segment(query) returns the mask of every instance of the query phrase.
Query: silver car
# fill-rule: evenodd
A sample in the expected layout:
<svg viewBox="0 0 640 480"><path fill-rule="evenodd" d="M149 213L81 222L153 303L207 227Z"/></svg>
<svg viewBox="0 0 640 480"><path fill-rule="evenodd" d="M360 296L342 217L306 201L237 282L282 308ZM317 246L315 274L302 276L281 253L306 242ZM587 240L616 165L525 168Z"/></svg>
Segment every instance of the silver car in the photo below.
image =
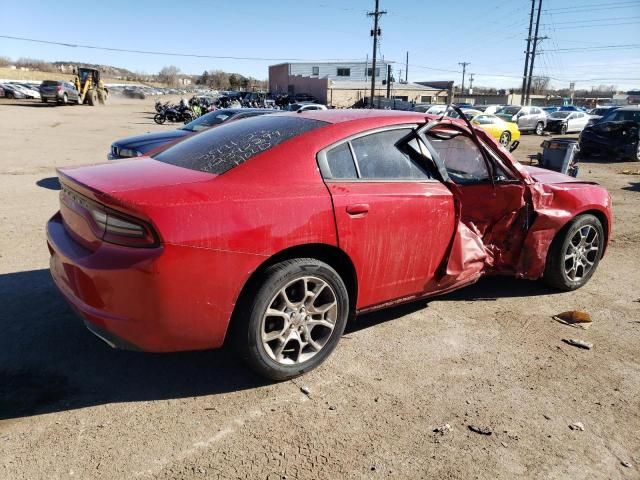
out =
<svg viewBox="0 0 640 480"><path fill-rule="evenodd" d="M517 123L518 127L521 132L532 131L539 135L543 135L547 122L547 115L542 109L542 108L530 106L506 106L496 112L496 116L508 122Z"/></svg>
<svg viewBox="0 0 640 480"><path fill-rule="evenodd" d="M40 94L42 102L46 103L50 100L64 105L70 102L77 104L80 104L80 94L72 83L64 81L58 81L44 80L40 86Z"/></svg>

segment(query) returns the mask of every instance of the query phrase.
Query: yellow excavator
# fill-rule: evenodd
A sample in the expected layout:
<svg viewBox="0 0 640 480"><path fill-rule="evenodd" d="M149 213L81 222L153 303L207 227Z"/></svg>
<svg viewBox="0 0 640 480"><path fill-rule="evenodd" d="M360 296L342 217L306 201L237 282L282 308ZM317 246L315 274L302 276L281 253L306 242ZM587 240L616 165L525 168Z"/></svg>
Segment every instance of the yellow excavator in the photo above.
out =
<svg viewBox="0 0 640 480"><path fill-rule="evenodd" d="M77 69L77 75L74 80L74 83L79 93L80 97L79 105L80 104L86 103L92 106L96 105L98 102L103 105L106 101L108 96L108 90L101 81L99 70L89 68L79 67Z"/></svg>

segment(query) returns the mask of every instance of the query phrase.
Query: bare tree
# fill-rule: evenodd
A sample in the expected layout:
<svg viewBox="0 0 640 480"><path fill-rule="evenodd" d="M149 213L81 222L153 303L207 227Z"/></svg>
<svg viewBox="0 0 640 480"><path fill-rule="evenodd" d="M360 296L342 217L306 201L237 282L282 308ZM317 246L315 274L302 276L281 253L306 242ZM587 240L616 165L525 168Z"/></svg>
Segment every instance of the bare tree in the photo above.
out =
<svg viewBox="0 0 640 480"><path fill-rule="evenodd" d="M178 77L181 71L178 67L172 65L170 66L166 66L162 68L158 74L158 77L160 81L174 87L178 85Z"/></svg>
<svg viewBox="0 0 640 480"><path fill-rule="evenodd" d="M540 94L544 93L548 90L550 82L550 78L545 76L537 76L532 78L531 86L532 90L532 93L536 94Z"/></svg>
<svg viewBox="0 0 640 480"><path fill-rule="evenodd" d="M5 67L11 65L11 60L9 57L1 56L0 57L0 67Z"/></svg>

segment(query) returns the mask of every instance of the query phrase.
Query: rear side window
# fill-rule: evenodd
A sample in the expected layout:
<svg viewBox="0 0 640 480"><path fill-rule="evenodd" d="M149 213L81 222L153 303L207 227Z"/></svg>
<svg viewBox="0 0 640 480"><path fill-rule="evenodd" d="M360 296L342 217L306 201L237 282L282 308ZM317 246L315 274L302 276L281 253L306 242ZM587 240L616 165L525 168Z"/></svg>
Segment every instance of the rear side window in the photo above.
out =
<svg viewBox="0 0 640 480"><path fill-rule="evenodd" d="M250 159L254 156L264 152L294 137L325 125L326 122L297 117L264 115L233 122L226 123L188 138L154 156L156 160L185 168L220 175Z"/></svg>
<svg viewBox="0 0 640 480"><path fill-rule="evenodd" d="M348 143L344 143L329 151L326 156L328 169L329 169L331 178L338 179L357 179L357 173L351 152Z"/></svg>
<svg viewBox="0 0 640 480"><path fill-rule="evenodd" d="M412 129L398 129L372 134L352 140L352 144L362 179L428 179L426 172L413 161L406 150L403 140L411 133Z"/></svg>

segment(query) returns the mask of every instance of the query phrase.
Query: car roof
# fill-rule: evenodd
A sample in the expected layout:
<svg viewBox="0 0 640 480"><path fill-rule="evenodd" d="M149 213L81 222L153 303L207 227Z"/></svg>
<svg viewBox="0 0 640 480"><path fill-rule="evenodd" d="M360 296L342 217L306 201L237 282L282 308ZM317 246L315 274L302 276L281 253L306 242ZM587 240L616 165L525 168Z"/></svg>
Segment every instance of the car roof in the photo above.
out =
<svg viewBox="0 0 640 480"><path fill-rule="evenodd" d="M618 109L621 110L626 110L624 111L632 110L632 111L636 110L640 110L640 105L630 105L628 106L623 106Z"/></svg>
<svg viewBox="0 0 640 480"><path fill-rule="evenodd" d="M400 123L405 122L409 123L416 122L422 123L429 118L425 113L393 110L363 109L331 109L327 110L307 110L300 113L284 113L280 115L289 115L321 121L334 124L359 120L371 120L369 121L381 120L389 124Z"/></svg>

